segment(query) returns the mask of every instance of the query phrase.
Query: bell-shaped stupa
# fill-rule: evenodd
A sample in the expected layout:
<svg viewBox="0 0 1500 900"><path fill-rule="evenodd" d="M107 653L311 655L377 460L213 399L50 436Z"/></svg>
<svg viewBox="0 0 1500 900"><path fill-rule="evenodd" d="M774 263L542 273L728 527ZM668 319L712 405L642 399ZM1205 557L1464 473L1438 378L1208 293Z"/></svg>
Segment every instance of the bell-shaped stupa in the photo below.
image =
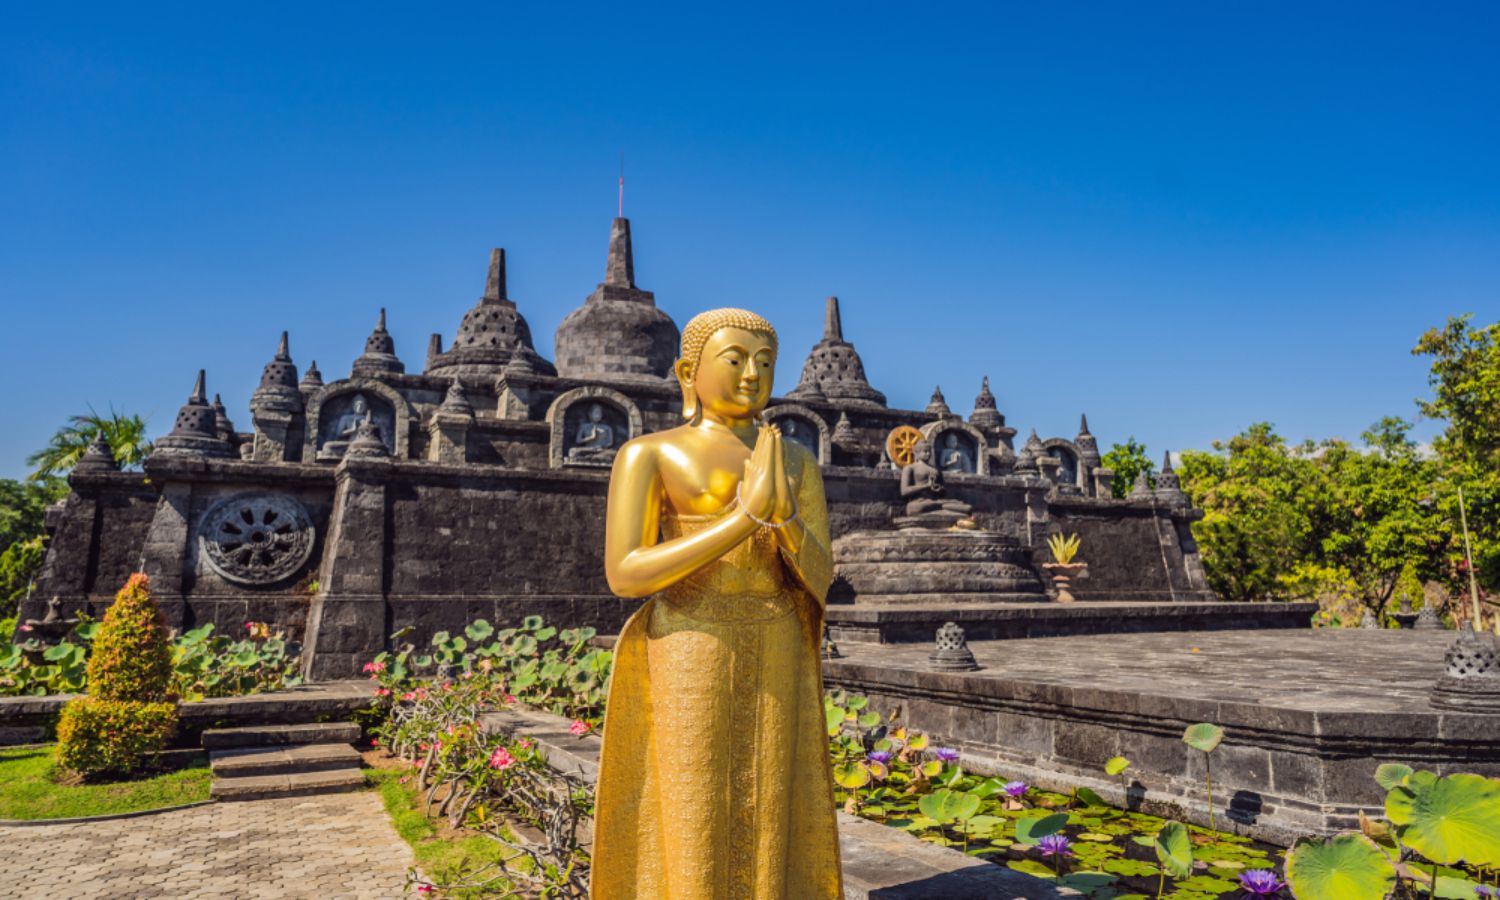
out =
<svg viewBox="0 0 1500 900"><path fill-rule="evenodd" d="M823 339L813 347L805 363L799 384L787 396L797 399L815 399L818 391L831 402L854 401L885 406L885 395L874 389L867 381L861 360L853 345L843 338L838 297L829 296L825 310L825 327Z"/></svg>
<svg viewBox="0 0 1500 900"><path fill-rule="evenodd" d="M629 219L617 217L612 222L605 278L579 308L570 313L558 327L555 338L556 367L559 375L566 378L643 381L658 381L669 375L678 351L680 333L672 318L655 305L654 293L637 288L634 278L633 254Z"/></svg>
<svg viewBox="0 0 1500 900"><path fill-rule="evenodd" d="M513 358L523 357L536 371L550 375L555 371L550 363L540 357L535 350L529 326L513 301L507 297L505 251L497 247L491 253L485 291L479 302L464 315L455 339L447 351L430 353L426 374L453 377L497 376ZM440 347L439 341L430 350Z"/></svg>

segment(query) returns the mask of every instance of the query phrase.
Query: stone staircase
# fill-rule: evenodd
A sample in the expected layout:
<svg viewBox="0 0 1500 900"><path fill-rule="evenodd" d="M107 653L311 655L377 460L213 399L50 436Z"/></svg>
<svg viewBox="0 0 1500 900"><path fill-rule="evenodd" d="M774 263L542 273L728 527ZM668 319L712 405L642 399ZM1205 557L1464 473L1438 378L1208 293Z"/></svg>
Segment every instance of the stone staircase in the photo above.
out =
<svg viewBox="0 0 1500 900"><path fill-rule="evenodd" d="M360 727L351 721L281 725L262 725L204 730L201 744L209 754L212 775L211 798L220 801L238 801L352 791L364 785L360 755L351 744L361 736Z"/></svg>

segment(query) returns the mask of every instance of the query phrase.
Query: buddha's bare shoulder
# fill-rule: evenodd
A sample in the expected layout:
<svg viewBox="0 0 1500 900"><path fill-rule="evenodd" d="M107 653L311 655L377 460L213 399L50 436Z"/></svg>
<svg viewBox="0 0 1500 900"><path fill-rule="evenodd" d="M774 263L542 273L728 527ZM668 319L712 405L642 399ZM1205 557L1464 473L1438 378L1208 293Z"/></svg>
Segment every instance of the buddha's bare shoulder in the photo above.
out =
<svg viewBox="0 0 1500 900"><path fill-rule="evenodd" d="M680 446L687 434L691 432L691 426L686 424L670 429L644 434L626 441L618 450L616 460L617 464L633 465L655 460L663 448Z"/></svg>

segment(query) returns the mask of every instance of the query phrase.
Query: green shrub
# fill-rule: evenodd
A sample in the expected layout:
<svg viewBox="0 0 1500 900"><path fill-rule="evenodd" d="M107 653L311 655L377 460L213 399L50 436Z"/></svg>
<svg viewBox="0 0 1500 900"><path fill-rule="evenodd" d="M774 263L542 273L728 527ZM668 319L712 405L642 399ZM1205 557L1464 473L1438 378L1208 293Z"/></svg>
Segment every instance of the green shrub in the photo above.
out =
<svg viewBox="0 0 1500 900"><path fill-rule="evenodd" d="M57 762L62 768L86 776L102 774L127 774L140 767L144 761L164 748L172 736L177 720L175 704L170 702L149 703L84 697L70 701L61 712L57 727Z"/></svg>
<svg viewBox="0 0 1500 900"><path fill-rule="evenodd" d="M142 572L131 575L106 613L94 640L87 667L88 694L98 699L155 702L166 699L173 672L168 630L163 615L151 596L148 577Z"/></svg>

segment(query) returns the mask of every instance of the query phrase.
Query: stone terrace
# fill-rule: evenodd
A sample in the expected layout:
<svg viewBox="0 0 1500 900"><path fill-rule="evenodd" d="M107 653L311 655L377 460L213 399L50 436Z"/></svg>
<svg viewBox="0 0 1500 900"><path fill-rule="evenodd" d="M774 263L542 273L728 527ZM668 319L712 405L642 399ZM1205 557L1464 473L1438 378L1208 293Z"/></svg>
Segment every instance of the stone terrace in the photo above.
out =
<svg viewBox="0 0 1500 900"><path fill-rule="evenodd" d="M902 707L913 725L963 749L969 769L1002 773L1062 789L1086 784L1113 801L1204 821L1203 760L1179 741L1185 725L1203 721L1221 724L1228 734L1212 761L1220 823L1263 839L1285 843L1302 834L1351 826L1360 807L1377 808L1384 797L1371 777L1378 763L1398 761L1443 772L1468 771L1500 776L1500 716L1447 712L1428 706L1427 693L1443 670L1443 653L1455 636L1447 631L1276 630L1241 632L1159 633L972 642L980 671L957 673L928 670L929 645L840 645L847 658L824 662L826 683L871 696L878 708ZM1100 771L1105 759L1121 753L1134 762L1129 794Z"/></svg>

